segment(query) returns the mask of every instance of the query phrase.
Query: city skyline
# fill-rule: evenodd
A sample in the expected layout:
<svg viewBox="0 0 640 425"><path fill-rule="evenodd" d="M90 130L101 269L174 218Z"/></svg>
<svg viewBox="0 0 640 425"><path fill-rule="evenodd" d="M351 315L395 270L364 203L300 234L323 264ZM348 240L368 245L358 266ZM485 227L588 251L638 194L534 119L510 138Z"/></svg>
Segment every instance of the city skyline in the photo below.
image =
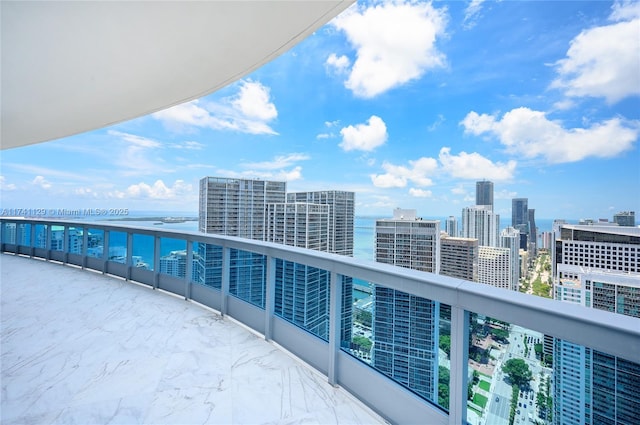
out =
<svg viewBox="0 0 640 425"><path fill-rule="evenodd" d="M495 183L495 213L509 217L512 198L527 198L539 218L611 218L620 211L640 211L638 192L640 155L637 144L640 127L640 86L637 31L640 7L637 3L569 2L546 4L543 11L534 3L473 1L445 3L358 3L291 50L245 78L205 98L118 125L56 141L3 151L0 182L3 208L128 208L132 210L198 211L198 181L204 175L285 180L290 191L314 191L329 187L356 193L356 214L387 216L394 207L418 208L425 217L460 216L461 209L475 204L475 182L485 179ZM594 81L599 70L606 66L613 77L611 81ZM365 28L386 28L373 34Z"/></svg>

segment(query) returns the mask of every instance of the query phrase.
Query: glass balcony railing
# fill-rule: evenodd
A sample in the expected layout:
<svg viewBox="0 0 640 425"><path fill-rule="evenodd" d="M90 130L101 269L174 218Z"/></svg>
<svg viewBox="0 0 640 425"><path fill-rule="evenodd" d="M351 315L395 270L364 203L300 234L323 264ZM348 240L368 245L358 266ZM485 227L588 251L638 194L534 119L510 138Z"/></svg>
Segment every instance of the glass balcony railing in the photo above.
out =
<svg viewBox="0 0 640 425"><path fill-rule="evenodd" d="M617 412L631 412L637 407L621 394L637 392L640 379L640 329L636 318L550 300L452 278L327 253L233 237L113 225L104 223L19 219L0 219L1 251L60 262L113 275L177 294L212 308L239 321L298 356L326 376L329 382L343 387L392 423L465 424L551 424L555 415L570 420L570 397L563 397L564 406L554 403L559 391L569 391L587 378L596 387L620 392L621 396L608 399L604 390L594 400L588 413L594 419L606 417L609 400L620 404ZM617 370L624 370L626 375L612 376ZM618 382L620 388L609 389L613 381Z"/></svg>

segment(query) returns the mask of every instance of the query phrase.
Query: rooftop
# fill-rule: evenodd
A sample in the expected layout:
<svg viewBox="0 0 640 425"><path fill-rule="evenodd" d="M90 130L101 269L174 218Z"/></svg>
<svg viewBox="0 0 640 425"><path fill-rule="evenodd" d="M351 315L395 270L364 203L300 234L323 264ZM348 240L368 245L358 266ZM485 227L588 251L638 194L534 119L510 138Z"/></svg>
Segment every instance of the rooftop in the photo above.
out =
<svg viewBox="0 0 640 425"><path fill-rule="evenodd" d="M2 391L0 420L3 424L48 423L161 423L165 424L212 423L236 424L243 423L383 423L385 422L342 389L330 385L325 377L272 343L266 341L235 322L197 304L166 293L119 279L58 264L7 255L0 255L1 281L1 363Z"/></svg>

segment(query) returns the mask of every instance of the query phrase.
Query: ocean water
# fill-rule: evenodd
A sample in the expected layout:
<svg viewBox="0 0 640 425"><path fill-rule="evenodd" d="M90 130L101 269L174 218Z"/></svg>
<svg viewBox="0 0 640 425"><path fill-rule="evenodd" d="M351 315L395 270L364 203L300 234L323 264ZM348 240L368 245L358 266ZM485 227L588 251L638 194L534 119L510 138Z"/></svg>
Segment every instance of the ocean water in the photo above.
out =
<svg viewBox="0 0 640 425"><path fill-rule="evenodd" d="M357 216L354 223L354 258L374 261L374 245L375 221L381 217ZM195 233L198 229L198 221L187 221L180 223L166 223L159 225L157 220L145 221L120 219L115 221L108 221L112 224L145 227L159 230L168 229ZM141 257L144 262L151 263L153 259L153 238L140 235L135 235L132 255ZM158 217L185 217L192 218L196 216L192 213L180 212L165 212L139 211L130 213L130 218ZM180 240L163 238L161 242L161 256L168 255L171 251L186 250L186 243ZM114 232L110 237L112 247L118 246L122 247L126 246L126 238L124 233ZM552 230L553 219L538 219L536 225L539 233ZM510 219L504 218L501 222L501 229L510 225ZM443 226L446 217L433 218L439 220ZM570 223L577 223L577 220L566 220Z"/></svg>

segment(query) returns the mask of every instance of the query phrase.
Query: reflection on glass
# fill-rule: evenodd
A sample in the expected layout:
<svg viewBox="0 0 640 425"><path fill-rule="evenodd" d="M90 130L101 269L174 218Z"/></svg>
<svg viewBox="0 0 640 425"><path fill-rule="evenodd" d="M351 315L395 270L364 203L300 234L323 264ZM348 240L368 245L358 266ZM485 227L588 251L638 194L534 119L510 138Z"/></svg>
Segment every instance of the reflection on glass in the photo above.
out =
<svg viewBox="0 0 640 425"><path fill-rule="evenodd" d="M4 224L3 222L2 233L2 242L4 243L11 244L15 244L16 240L16 231L17 227L16 223L9 223L5 222Z"/></svg>
<svg viewBox="0 0 640 425"><path fill-rule="evenodd" d="M50 249L53 251L63 251L64 247L64 226L51 225L51 234Z"/></svg>
<svg viewBox="0 0 640 425"><path fill-rule="evenodd" d="M88 230L86 255L89 257L99 258L103 258L104 248L104 231L101 229L94 229L90 228Z"/></svg>
<svg viewBox="0 0 640 425"><path fill-rule="evenodd" d="M159 272L175 277L184 278L186 274L187 255L186 248L186 240L167 238L161 238L160 243L160 265Z"/></svg>
<svg viewBox="0 0 640 425"><path fill-rule="evenodd" d="M239 298L262 308L265 306L266 284L266 257L263 255L235 249L230 249L230 286L229 290L231 294Z"/></svg>
<svg viewBox="0 0 640 425"><path fill-rule="evenodd" d="M352 331L350 344L343 349L422 397L447 410L449 401L450 339L450 323L451 311L450 306L379 285L355 279L353 283L352 293Z"/></svg>
<svg viewBox="0 0 640 425"><path fill-rule="evenodd" d="M275 314L299 326L317 336L328 341L329 335L329 317L330 273L326 270L278 259L276 263L275 306Z"/></svg>
<svg viewBox="0 0 640 425"><path fill-rule="evenodd" d="M33 245L37 248L46 248L47 232L48 225L46 224L35 224L35 245Z"/></svg>
<svg viewBox="0 0 640 425"><path fill-rule="evenodd" d="M71 227L67 227L67 252L74 254L79 254L80 256L83 252L83 230L79 228Z"/></svg>
<svg viewBox="0 0 640 425"><path fill-rule="evenodd" d="M132 256L131 261L133 267L149 270L153 270L154 262L155 238L151 235L134 234L133 237Z"/></svg>
<svg viewBox="0 0 640 425"><path fill-rule="evenodd" d="M219 246L197 242L193 242L194 262L194 273L193 282L219 289L222 287L222 248Z"/></svg>
<svg viewBox="0 0 640 425"><path fill-rule="evenodd" d="M109 231L108 261L118 262L119 263L126 264L127 252L127 232Z"/></svg>
<svg viewBox="0 0 640 425"><path fill-rule="evenodd" d="M19 245L30 246L31 242L31 224L25 223L20 223L17 225L16 236L16 243Z"/></svg>
<svg viewBox="0 0 640 425"><path fill-rule="evenodd" d="M467 409L467 418L469 423L503 424L522 423L550 423L552 371L546 362L543 350L544 337L541 333L489 317L470 313L469 373Z"/></svg>

